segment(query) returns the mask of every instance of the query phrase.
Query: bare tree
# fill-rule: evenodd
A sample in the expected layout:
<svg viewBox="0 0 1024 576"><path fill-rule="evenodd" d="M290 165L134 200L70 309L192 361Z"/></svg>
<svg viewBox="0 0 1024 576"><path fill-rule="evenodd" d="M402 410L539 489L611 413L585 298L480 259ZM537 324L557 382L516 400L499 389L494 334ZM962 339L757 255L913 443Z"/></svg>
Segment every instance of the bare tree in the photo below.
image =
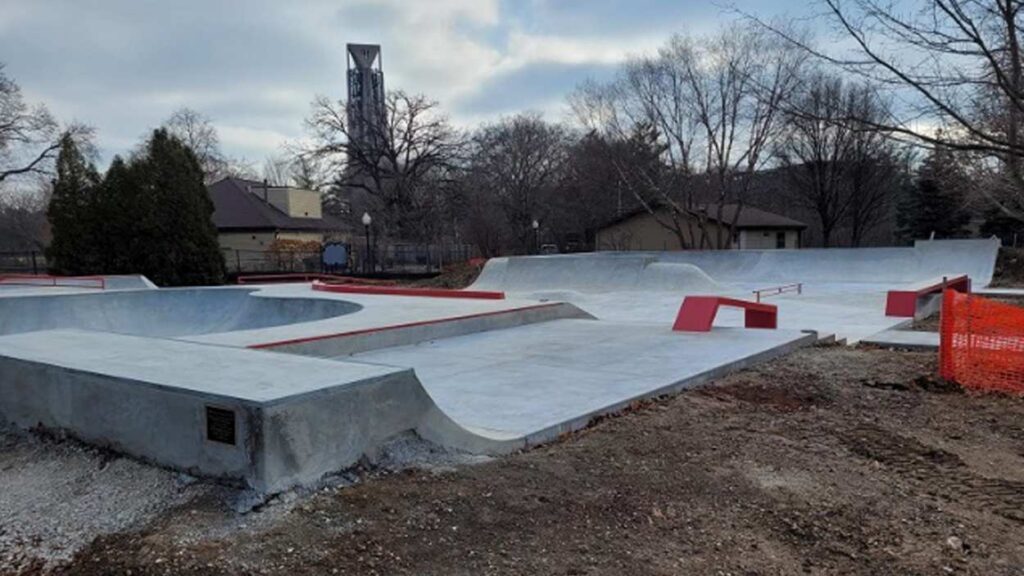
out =
<svg viewBox="0 0 1024 576"><path fill-rule="evenodd" d="M315 99L307 125L314 142L307 156L327 163L340 187L364 191L381 212L385 234L400 238L422 238L432 224L431 187L448 180L461 155L464 142L463 137L438 110L438 104L421 95L410 95L400 90L387 93L385 100L386 117L381 124L365 127L371 134L366 138L352 138L345 101L335 103L324 97Z"/></svg>
<svg viewBox="0 0 1024 576"><path fill-rule="evenodd" d="M293 186L292 165L292 160L284 156L278 155L265 158L262 169L262 177L270 186Z"/></svg>
<svg viewBox="0 0 1024 576"><path fill-rule="evenodd" d="M633 189L634 196L662 225L678 235L682 246L730 247L732 231L741 214L753 176L770 158L770 144L778 130L778 116L781 104L794 89L805 56L754 25L728 27L714 36L700 38L674 37L655 55L633 59L614 83L603 88L585 84L569 102L582 124L596 124L623 139L641 123L657 135L665 165L674 177L660 183L629 172L628 167L622 166L623 178ZM705 220L710 216L722 224L711 234ZM736 205L729 222L725 222L727 203ZM695 217L701 234L692 229Z"/></svg>
<svg viewBox="0 0 1024 576"><path fill-rule="evenodd" d="M889 116L867 121L867 125L894 137L929 147L942 147L963 153L979 155L989 163L991 180L983 187L990 200L1006 214L1024 221L1024 178L1021 165L1024 158L1024 74L1022 70L1021 38L1024 3L1019 0L916 0L898 4L881 0L820 0L828 16L855 47L854 54L846 56L819 49L765 23L795 45L848 72L888 88L899 96L900 103Z"/></svg>
<svg viewBox="0 0 1024 576"><path fill-rule="evenodd" d="M0 194L0 250L26 250L43 251L48 240L48 224L46 214L48 196L41 181L39 190L12 190Z"/></svg>
<svg viewBox="0 0 1024 576"><path fill-rule="evenodd" d="M61 137L67 133L84 145L85 150L91 154L91 129L75 123L63 129L43 104L31 105L25 101L19 85L4 73L4 66L0 63L0 184L8 183L18 178L27 176L52 175L53 164L60 146Z"/></svg>
<svg viewBox="0 0 1024 576"><path fill-rule="evenodd" d="M486 190L501 209L513 238L521 250L528 251L534 235L533 221L542 222L550 216L553 196L563 177L569 141L565 129L559 125L545 122L538 113L522 113L491 124L483 125L474 138L474 147L469 169L474 174L482 190Z"/></svg>
<svg viewBox="0 0 1024 576"><path fill-rule="evenodd" d="M220 148L219 136L210 119L204 115L188 107L175 110L162 126L167 129L168 133L176 137L189 147L196 156L204 173L206 182L210 183L226 176L233 175L232 161L225 157Z"/></svg>

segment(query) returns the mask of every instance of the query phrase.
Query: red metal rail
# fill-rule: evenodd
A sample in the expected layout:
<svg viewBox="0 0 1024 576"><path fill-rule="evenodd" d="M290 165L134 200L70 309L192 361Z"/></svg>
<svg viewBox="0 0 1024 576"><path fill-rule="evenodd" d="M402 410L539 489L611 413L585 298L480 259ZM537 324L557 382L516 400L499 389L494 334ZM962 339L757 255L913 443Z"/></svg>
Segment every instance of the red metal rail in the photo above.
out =
<svg viewBox="0 0 1024 576"><path fill-rule="evenodd" d="M793 283L795 284L790 284L754 290L753 293L756 298L756 302L760 302L763 296L779 295L788 292L795 292L798 294L802 294L802 283Z"/></svg>
<svg viewBox="0 0 1024 576"><path fill-rule="evenodd" d="M37 286L42 287L72 287L93 288L102 290L105 289L105 279L101 276L61 276L45 275L23 274L7 274L5 275L0 275L0 284L5 285Z"/></svg>

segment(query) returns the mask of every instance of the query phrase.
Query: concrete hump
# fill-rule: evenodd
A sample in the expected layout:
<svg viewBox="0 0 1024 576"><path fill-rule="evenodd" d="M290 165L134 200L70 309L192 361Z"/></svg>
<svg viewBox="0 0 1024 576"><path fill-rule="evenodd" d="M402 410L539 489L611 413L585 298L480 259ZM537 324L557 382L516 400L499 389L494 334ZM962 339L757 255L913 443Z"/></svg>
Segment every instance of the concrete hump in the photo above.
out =
<svg viewBox="0 0 1024 576"><path fill-rule="evenodd" d="M714 293L722 290L722 286L700 268L692 264L664 262L649 262L642 271L636 287L642 290L683 292L703 292Z"/></svg>
<svg viewBox="0 0 1024 576"><path fill-rule="evenodd" d="M604 292L646 290L710 291L720 287L717 283L846 283L901 284L956 273L968 273L977 288L991 283L999 243L997 239L917 241L913 247L805 249L793 250L728 250L641 252L606 252L544 256L502 258L489 261L474 288L504 290L512 292L534 292L544 290L566 290L578 292Z"/></svg>

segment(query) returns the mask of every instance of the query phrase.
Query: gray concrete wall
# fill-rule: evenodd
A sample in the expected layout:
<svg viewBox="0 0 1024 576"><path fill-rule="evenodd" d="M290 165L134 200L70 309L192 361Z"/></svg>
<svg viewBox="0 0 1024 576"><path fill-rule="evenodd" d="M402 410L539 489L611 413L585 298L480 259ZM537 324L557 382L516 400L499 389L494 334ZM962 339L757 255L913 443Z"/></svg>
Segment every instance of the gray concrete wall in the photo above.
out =
<svg viewBox="0 0 1024 576"><path fill-rule="evenodd" d="M252 432L252 420L258 416L253 406L230 398L214 397L156 386L147 383L24 360L0 356L0 418L22 429L38 428L59 431L86 442L192 473L241 481L253 474L256 447ZM206 441L205 436L205 408L207 404L236 410L238 442L236 446Z"/></svg>

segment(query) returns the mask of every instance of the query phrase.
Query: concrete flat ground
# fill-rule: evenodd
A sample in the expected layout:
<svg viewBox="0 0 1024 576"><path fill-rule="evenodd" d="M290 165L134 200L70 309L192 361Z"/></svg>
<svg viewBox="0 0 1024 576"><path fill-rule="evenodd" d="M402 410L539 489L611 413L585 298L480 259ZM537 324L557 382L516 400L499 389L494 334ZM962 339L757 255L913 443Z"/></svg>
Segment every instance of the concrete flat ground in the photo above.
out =
<svg viewBox="0 0 1024 576"><path fill-rule="evenodd" d="M901 285L859 283L841 284L804 284L802 294L789 292L765 297L763 302L777 306L779 310L778 323L780 329L793 330L812 330L823 336L833 335L852 344L868 336L905 324L906 318L887 317L884 312L886 291ZM566 292L552 293L542 292L523 293L523 296L566 300L601 319L617 322L635 322L670 326L685 296L685 291L677 292L660 291L638 293L632 292L598 293ZM767 287L757 283L724 283L719 290L708 293L748 300L753 300L752 290ZM731 308L721 308L714 325L718 327L743 327L743 311Z"/></svg>
<svg viewBox="0 0 1024 576"><path fill-rule="evenodd" d="M785 352L799 344L808 342L808 336L796 331L723 328L708 334L678 333L664 326L589 320L560 320L551 322L439 340L418 345L384 349L345 357L353 361L400 367L414 367L419 380L443 412L466 427L539 440L549 439L561 432L581 427L593 416L621 408L634 399L651 397L699 384L706 379Z"/></svg>

